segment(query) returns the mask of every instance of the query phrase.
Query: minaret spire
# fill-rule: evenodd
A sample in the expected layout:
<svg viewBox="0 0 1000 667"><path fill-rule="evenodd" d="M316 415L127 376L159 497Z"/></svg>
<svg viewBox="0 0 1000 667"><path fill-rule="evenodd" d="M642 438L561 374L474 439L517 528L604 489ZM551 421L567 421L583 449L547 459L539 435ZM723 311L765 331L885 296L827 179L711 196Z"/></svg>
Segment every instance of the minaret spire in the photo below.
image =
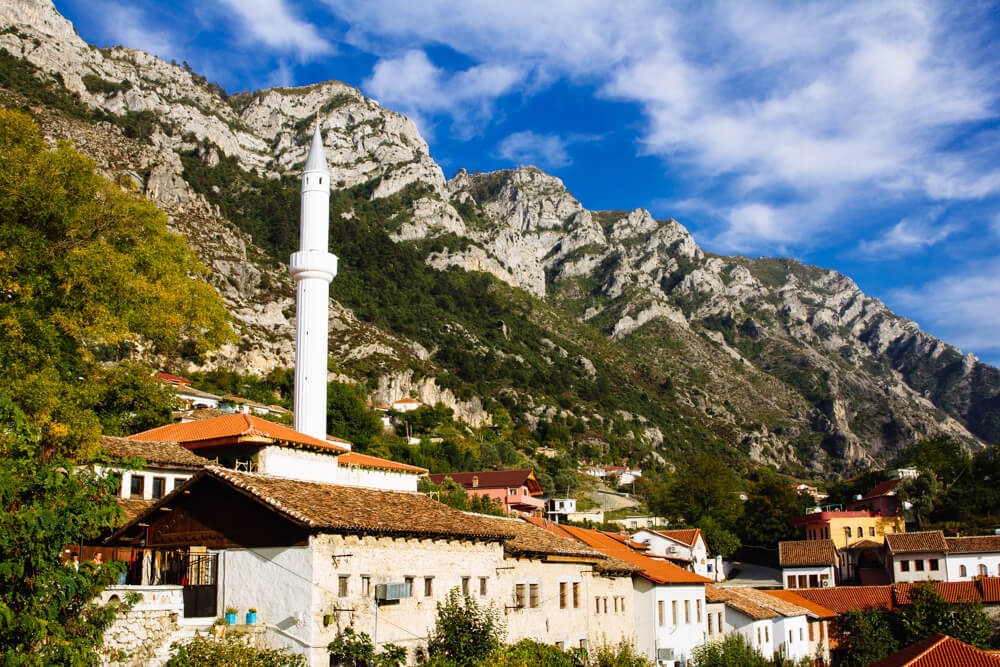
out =
<svg viewBox="0 0 1000 667"><path fill-rule="evenodd" d="M294 429L325 441L326 434L329 284L337 273L337 257L328 251L330 175L326 162L319 118L316 126L302 176L300 226L300 250L291 256L290 269L297 286L296 311L296 339L294 413Z"/></svg>

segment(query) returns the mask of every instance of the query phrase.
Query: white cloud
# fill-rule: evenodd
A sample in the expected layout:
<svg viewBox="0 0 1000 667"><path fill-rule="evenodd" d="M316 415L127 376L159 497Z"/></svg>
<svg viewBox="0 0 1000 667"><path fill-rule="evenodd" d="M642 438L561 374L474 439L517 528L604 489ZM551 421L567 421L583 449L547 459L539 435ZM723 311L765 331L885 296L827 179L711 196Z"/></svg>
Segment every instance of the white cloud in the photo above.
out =
<svg viewBox="0 0 1000 667"><path fill-rule="evenodd" d="M938 244L959 231L961 227L955 224L938 224L941 210L937 209L925 215L905 218L886 230L875 240L862 240L857 247L861 254L874 259L903 256L919 252Z"/></svg>
<svg viewBox="0 0 1000 667"><path fill-rule="evenodd" d="M537 134L531 131L521 131L510 135L500 142L497 149L498 156L502 158L518 164L530 164L544 168L559 168L571 164L572 160L567 149L567 142L558 135L548 134Z"/></svg>
<svg viewBox="0 0 1000 667"><path fill-rule="evenodd" d="M220 0L239 17L249 33L247 37L252 41L260 43L273 50L294 53L301 60L305 61L334 52L333 44L321 36L315 25L296 17L284 0Z"/></svg>
<svg viewBox="0 0 1000 667"><path fill-rule="evenodd" d="M992 233L997 236L1000 236L1000 212L996 212L992 217L989 224L989 228Z"/></svg>
<svg viewBox="0 0 1000 667"><path fill-rule="evenodd" d="M452 74L434 65L423 51L411 50L398 57L382 59L377 62L370 77L363 82L362 86L366 93L376 98L385 106L396 109L410 116L426 134L431 132L432 124L428 118L430 114L443 113L452 116L460 133L474 132L473 121L488 117L497 98L511 91L523 75L515 68L497 65L480 65Z"/></svg>
<svg viewBox="0 0 1000 667"><path fill-rule="evenodd" d="M131 48L145 51L168 61L178 56L178 50L173 36L166 31L150 28L141 11L134 8L110 2L99 4L98 9L102 16L101 24L105 38L114 43Z"/></svg>
<svg viewBox="0 0 1000 667"><path fill-rule="evenodd" d="M972 351L981 356L1000 355L1000 301L1000 281L996 280L1000 272L1000 257L975 264L960 272L919 286L896 289L888 295L887 302L900 311L908 313L927 330L966 351Z"/></svg>

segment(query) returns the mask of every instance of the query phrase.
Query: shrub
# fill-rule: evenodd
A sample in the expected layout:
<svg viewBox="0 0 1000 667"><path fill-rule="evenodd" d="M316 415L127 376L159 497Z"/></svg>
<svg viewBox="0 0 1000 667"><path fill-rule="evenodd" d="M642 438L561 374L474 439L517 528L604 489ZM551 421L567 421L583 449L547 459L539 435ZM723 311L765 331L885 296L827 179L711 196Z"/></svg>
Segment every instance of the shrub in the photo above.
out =
<svg viewBox="0 0 1000 667"><path fill-rule="evenodd" d="M246 643L244 633L230 632L220 639L199 635L185 644L174 644L171 648L171 655L166 667L228 667L232 665L238 665L242 667L306 667L306 660L304 656L292 653L287 649L277 650L252 646Z"/></svg>

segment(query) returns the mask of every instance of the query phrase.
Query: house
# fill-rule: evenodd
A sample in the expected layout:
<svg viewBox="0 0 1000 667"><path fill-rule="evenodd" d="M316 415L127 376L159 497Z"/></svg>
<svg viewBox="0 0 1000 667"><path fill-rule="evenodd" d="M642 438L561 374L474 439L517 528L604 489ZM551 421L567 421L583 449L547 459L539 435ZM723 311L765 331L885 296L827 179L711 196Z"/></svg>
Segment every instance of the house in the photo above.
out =
<svg viewBox="0 0 1000 667"><path fill-rule="evenodd" d="M880 540L886 533L901 533L905 531L904 517L898 515L888 515L869 510L857 511L820 511L791 519L789 523L804 530L806 540L832 539L837 549L843 549L856 542L865 539Z"/></svg>
<svg viewBox="0 0 1000 667"><path fill-rule="evenodd" d="M710 558L706 543L700 529L656 530L649 528L642 528L632 535L633 540L646 546L648 556L665 558L684 568L716 581L724 579L721 557Z"/></svg>
<svg viewBox="0 0 1000 667"><path fill-rule="evenodd" d="M840 563L840 570L838 576L838 583L845 585L881 585L891 583L890 569L887 563L888 556L884 536L882 540L864 539L853 543L839 553Z"/></svg>
<svg viewBox="0 0 1000 667"><path fill-rule="evenodd" d="M115 467L113 463L108 469L121 475L120 499L128 501L143 501L122 504L126 512L147 506L151 501L158 500L181 485L186 480L211 462L174 442L138 440L103 435L100 442L101 449L112 461L119 459L143 459L144 467L140 470L130 470Z"/></svg>
<svg viewBox="0 0 1000 667"><path fill-rule="evenodd" d="M155 379L164 384L168 384L177 387L188 387L192 385L191 380L175 375L160 371L159 371L154 374Z"/></svg>
<svg viewBox="0 0 1000 667"><path fill-rule="evenodd" d="M1000 535L990 535L988 536L958 537L950 537L944 538L947 546L947 581L957 581L970 580L977 577L1000 577Z"/></svg>
<svg viewBox="0 0 1000 667"><path fill-rule="evenodd" d="M229 394L223 396L224 401L235 406L235 411L247 414L253 414L263 416L275 416L290 415L291 411L280 406L266 404Z"/></svg>
<svg viewBox="0 0 1000 667"><path fill-rule="evenodd" d="M449 478L461 486L469 494L487 497L499 502L507 514L516 513L540 515L544 509L545 501L535 496L542 496L543 490L531 469L521 470L465 472L433 474L429 476L432 482L439 485Z"/></svg>
<svg viewBox="0 0 1000 667"><path fill-rule="evenodd" d="M886 565L894 582L902 583L920 581L948 581L946 565L948 546L941 531L924 531L909 533L889 534L884 537L888 554Z"/></svg>
<svg viewBox="0 0 1000 667"><path fill-rule="evenodd" d="M995 653L984 651L946 635L938 633L873 663L868 667L936 667L942 665L974 665L978 667L1000 667L1000 658Z"/></svg>
<svg viewBox="0 0 1000 667"><path fill-rule="evenodd" d="M687 662L694 647L703 642L707 633L705 586L710 580L666 561L647 557L629 546L631 542L620 535L565 525L557 525L542 519L528 519L533 523L561 535L567 535L609 556L638 566L640 571L634 582L632 606L635 626L636 648L659 667L679 667Z"/></svg>
<svg viewBox="0 0 1000 667"><path fill-rule="evenodd" d="M735 587L708 585L705 592L706 598L713 603L721 603L726 607L722 635L733 631L738 632L767 659L779 655L796 662L810 656L811 648L807 633L810 614L808 610L784 599L750 587L739 586Z"/></svg>
<svg viewBox="0 0 1000 667"><path fill-rule="evenodd" d="M454 588L503 613L510 641L526 638L573 647L632 641L634 625L631 606L632 578L637 568L570 539L553 534L522 521L458 512L421 494L316 483L209 467L113 534L106 543L142 554L137 560L164 563L163 569L139 568L130 571L129 583L115 591L152 591L151 584L175 583L184 589L182 614L189 623L215 615L224 604L242 610L255 607L267 643L305 655L311 666L329 665L326 647L346 626L369 634L377 647L389 642L406 647L409 665L426 655L426 643L436 617L436 606ZM190 554L208 560L204 568Z"/></svg>
<svg viewBox="0 0 1000 667"><path fill-rule="evenodd" d="M807 611L807 627L806 636L809 643L806 654L819 660L819 664L825 665L831 663L831 653L838 645L836 636L831 637L830 624L840 616L836 612L803 597L794 591L786 590L765 590L764 593L781 599Z"/></svg>
<svg viewBox="0 0 1000 667"><path fill-rule="evenodd" d="M406 412L415 410L425 406L425 404L416 399L405 397L392 402L391 409L396 412Z"/></svg>
<svg viewBox="0 0 1000 667"><path fill-rule="evenodd" d="M390 410L392 410L391 406L385 404L368 401L366 404L367 408L378 413L384 430L388 431L392 429L391 418L389 414Z"/></svg>
<svg viewBox="0 0 1000 667"><path fill-rule="evenodd" d="M805 493L812 497L813 501L820 504L830 496L827 493L820 491L817 487L803 483L793 485L792 489L799 493Z"/></svg>
<svg viewBox="0 0 1000 667"><path fill-rule="evenodd" d="M418 478L426 473L426 469L351 452L351 442L329 436L322 440L249 414L236 413L229 415L196 421L165 425L128 437L135 440L148 439L172 441L227 468L311 481L388 489L416 491ZM341 464L341 455L352 453Z"/></svg>
<svg viewBox="0 0 1000 667"><path fill-rule="evenodd" d="M666 518L661 516L647 515L627 515L621 519L612 519L607 522L618 525L627 530L636 530L661 526L667 526L670 521Z"/></svg>
<svg viewBox="0 0 1000 667"><path fill-rule="evenodd" d="M782 571L782 579L786 589L812 588L833 586L836 582L835 571L837 563L837 551L831 539L817 540L785 541L779 542L779 561Z"/></svg>
<svg viewBox="0 0 1000 667"><path fill-rule="evenodd" d="M201 409L218 409L225 400L223 397L197 389L189 385L178 385L175 390L175 396L181 404L184 410Z"/></svg>
<svg viewBox="0 0 1000 667"><path fill-rule="evenodd" d="M902 503L897 497L897 489L903 479L897 478L880 483L867 493L845 506L845 510L854 511L869 510L884 515L902 515L904 508Z"/></svg>

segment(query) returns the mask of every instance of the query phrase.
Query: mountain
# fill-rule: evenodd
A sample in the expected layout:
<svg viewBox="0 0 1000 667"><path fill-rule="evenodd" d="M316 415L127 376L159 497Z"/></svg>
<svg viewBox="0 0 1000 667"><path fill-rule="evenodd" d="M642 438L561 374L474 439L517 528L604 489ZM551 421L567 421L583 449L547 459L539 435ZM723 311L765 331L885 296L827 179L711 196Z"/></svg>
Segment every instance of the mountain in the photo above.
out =
<svg viewBox="0 0 1000 667"><path fill-rule="evenodd" d="M50 139L70 139L105 172L154 200L212 271L211 281L233 313L242 340L208 357L172 361L180 368L227 368L260 375L293 363L294 291L285 263L297 245L298 179L312 125L321 122L331 171L331 250L342 259L331 310L331 378L366 383L374 398L384 402L412 392L427 402L443 401L471 424L486 424L502 407L537 440L569 442L585 457L681 460L695 450L714 450L731 462L764 461L801 475L838 474L885 462L910 441L947 434L976 449L1000 441L1000 372L930 335L861 292L847 276L790 259L719 256L704 252L679 221L654 219L647 211L587 211L558 179L532 167L489 173L459 172L447 181L413 122L336 81L231 95L183 65L169 64L139 50L88 46L48 0L0 0L0 98L5 106L29 109Z"/></svg>

